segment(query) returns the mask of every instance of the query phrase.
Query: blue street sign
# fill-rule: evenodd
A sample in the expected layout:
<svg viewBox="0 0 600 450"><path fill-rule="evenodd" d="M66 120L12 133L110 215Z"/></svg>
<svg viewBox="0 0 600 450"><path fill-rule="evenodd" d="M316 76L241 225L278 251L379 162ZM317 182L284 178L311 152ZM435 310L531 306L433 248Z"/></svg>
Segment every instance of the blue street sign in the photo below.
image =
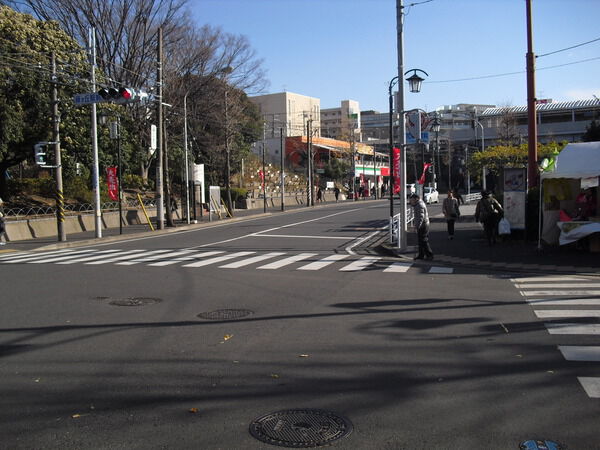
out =
<svg viewBox="0 0 600 450"><path fill-rule="evenodd" d="M76 105L90 104L95 103L100 103L105 101L99 94L95 93L84 93L80 94L75 94L73 98Z"/></svg>
<svg viewBox="0 0 600 450"><path fill-rule="evenodd" d="M422 131L421 136L421 142L425 143L429 143L429 132L427 131ZM410 133L406 133L406 144L416 144L416 140Z"/></svg>

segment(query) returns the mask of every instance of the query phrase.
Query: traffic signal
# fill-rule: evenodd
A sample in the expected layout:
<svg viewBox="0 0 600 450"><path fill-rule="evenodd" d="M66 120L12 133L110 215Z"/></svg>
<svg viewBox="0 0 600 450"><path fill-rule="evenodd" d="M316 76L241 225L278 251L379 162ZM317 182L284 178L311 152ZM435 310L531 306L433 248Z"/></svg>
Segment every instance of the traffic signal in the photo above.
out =
<svg viewBox="0 0 600 450"><path fill-rule="evenodd" d="M132 88L128 87L123 87L119 88L103 88L98 91L98 95L99 95L105 100L109 102L120 103L118 104L128 103L132 102L136 100L138 96L136 91Z"/></svg>
<svg viewBox="0 0 600 450"><path fill-rule="evenodd" d="M34 151L35 163L38 165L42 165L42 166L46 165L46 153L45 148L46 144L44 143L39 143L34 145Z"/></svg>

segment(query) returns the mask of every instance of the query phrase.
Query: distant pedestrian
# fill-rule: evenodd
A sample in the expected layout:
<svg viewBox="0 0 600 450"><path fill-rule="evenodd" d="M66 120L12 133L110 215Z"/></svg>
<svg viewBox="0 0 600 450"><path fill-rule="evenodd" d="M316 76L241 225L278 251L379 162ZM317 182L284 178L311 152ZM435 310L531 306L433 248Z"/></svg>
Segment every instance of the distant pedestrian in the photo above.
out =
<svg viewBox="0 0 600 450"><path fill-rule="evenodd" d="M442 210L447 223L448 238L452 240L454 236L455 226L455 222L460 218L460 212L458 200L456 199L452 190L449 190L447 194L447 198L443 201Z"/></svg>
<svg viewBox="0 0 600 450"><path fill-rule="evenodd" d="M482 193L482 197L477 204L475 214L475 220L483 224L485 234L489 245L491 246L496 243L497 231L498 224L503 215L503 209L499 202L493 197L492 193L485 191Z"/></svg>
<svg viewBox="0 0 600 450"><path fill-rule="evenodd" d="M456 189L452 190L453 193L455 198L457 199L459 205L464 205L464 203L465 203L463 198L458 187Z"/></svg>
<svg viewBox="0 0 600 450"><path fill-rule="evenodd" d="M338 202L340 193L340 189L336 186L335 188L334 186L334 194L336 203Z"/></svg>
<svg viewBox="0 0 600 450"><path fill-rule="evenodd" d="M413 259L425 259L432 260L434 255L429 244L429 218L427 208L425 204L417 194L412 194L409 200L412 207L413 207L414 213L413 223L417 233L418 245L418 255Z"/></svg>
<svg viewBox="0 0 600 450"><path fill-rule="evenodd" d="M317 202L322 202L322 191L320 187L317 188L316 198Z"/></svg>
<svg viewBox="0 0 600 450"><path fill-rule="evenodd" d="M0 245L6 245L6 241L8 241L8 237L6 233L4 214L0 211ZM4 240L3 242L3 238L4 236Z"/></svg>

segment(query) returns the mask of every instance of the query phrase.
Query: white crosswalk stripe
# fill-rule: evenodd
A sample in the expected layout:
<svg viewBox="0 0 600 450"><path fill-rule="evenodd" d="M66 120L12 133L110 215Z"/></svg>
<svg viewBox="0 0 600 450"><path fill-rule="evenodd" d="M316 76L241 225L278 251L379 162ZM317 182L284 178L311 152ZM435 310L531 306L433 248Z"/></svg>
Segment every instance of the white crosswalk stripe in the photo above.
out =
<svg viewBox="0 0 600 450"><path fill-rule="evenodd" d="M313 271L319 270L332 264L338 261L345 259L351 255L344 254L338 254L334 255L328 256L319 260L305 265L298 268L298 270Z"/></svg>
<svg viewBox="0 0 600 450"><path fill-rule="evenodd" d="M87 262L84 264L89 265L99 265L111 263L130 259L138 257L140 253L144 253L144 250L132 250L131 252L127 251L116 257L112 258L104 259L99 261ZM145 256L159 252L163 251L158 250L156 251L149 251L145 252Z"/></svg>
<svg viewBox="0 0 600 450"><path fill-rule="evenodd" d="M272 263L258 267L257 269L266 270L274 270L312 257L317 256L317 253L299 253L301 254L294 255Z"/></svg>
<svg viewBox="0 0 600 450"><path fill-rule="evenodd" d="M182 267L203 267L209 265L218 263L235 258L249 255L256 253L252 251L242 251L244 252L239 252L217 257L206 259L196 262L188 264L183 265Z"/></svg>
<svg viewBox="0 0 600 450"><path fill-rule="evenodd" d="M408 271L413 265L412 263L396 262L391 265L385 269L384 270L383 272L392 273L404 273Z"/></svg>
<svg viewBox="0 0 600 450"><path fill-rule="evenodd" d="M220 266L220 268L239 268L247 266L259 262L279 256L286 255L282 252L272 252L262 255L260 255L235 262Z"/></svg>
<svg viewBox="0 0 600 450"><path fill-rule="evenodd" d="M341 268L340 271L344 272L349 271L361 271L365 269L374 263L381 259L381 258L367 256L360 259L351 263L346 266Z"/></svg>
<svg viewBox="0 0 600 450"><path fill-rule="evenodd" d="M130 261L126 261L115 263L118 265L132 265L147 262L155 261L161 259L167 258L171 255L175 254L179 256L180 252L173 252L169 250L157 250L152 252L154 254L151 256L147 256L142 258L136 259Z"/></svg>
<svg viewBox="0 0 600 450"><path fill-rule="evenodd" d="M206 257L224 253L223 251L211 251L207 252L203 252L191 254L184 256L178 257L171 259L157 262L148 264L148 266L157 267L161 267L176 264L180 262L187 261L192 261L199 258L204 258Z"/></svg>
<svg viewBox="0 0 600 450"><path fill-rule="evenodd" d="M441 267L435 266L430 268L429 273L440 274L449 274L453 273L453 269L449 267Z"/></svg>
<svg viewBox="0 0 600 450"><path fill-rule="evenodd" d="M550 335L591 336L600 336L600 323L595 323L600 316L600 308L590 310L589 306L600 306L600 283L588 278L548 276L549 277L519 277L511 279L515 286L530 305L536 308L533 313L539 318L553 321L543 323ZM571 345L557 345L566 361L600 362L600 346ZM579 382L588 396L592 398L600 398L600 377L578 377ZM570 309L538 309L545 306L570 306ZM572 323L567 321L571 319L580 319L584 322ZM583 306L587 305L588 309L579 309Z"/></svg>
<svg viewBox="0 0 600 450"><path fill-rule="evenodd" d="M50 258L46 258L31 260L26 261L29 264L42 264L63 261L71 259L80 257L84 255L88 255L95 254L97 250L90 250L86 251L79 251L71 252L70 254L66 254Z"/></svg>
<svg viewBox="0 0 600 450"><path fill-rule="evenodd" d="M96 260L98 259L105 258L107 254L118 252L120 250L105 250L101 251L97 251L94 255L90 256L85 256L80 258L72 259L65 261L58 261L57 264L65 265L78 263Z"/></svg>
<svg viewBox="0 0 600 450"><path fill-rule="evenodd" d="M18 264L38 259L48 258L52 256L61 255L70 255L76 252L72 250L64 250L64 251L48 253L32 253L24 255L18 255L14 257L10 258L3 259L0 263L5 264Z"/></svg>
<svg viewBox="0 0 600 450"><path fill-rule="evenodd" d="M45 256L50 256L65 253L72 252L72 250L67 249L58 251L39 253L12 253L0 257L0 262L7 260L22 260L26 258L31 258L40 257L40 255Z"/></svg>

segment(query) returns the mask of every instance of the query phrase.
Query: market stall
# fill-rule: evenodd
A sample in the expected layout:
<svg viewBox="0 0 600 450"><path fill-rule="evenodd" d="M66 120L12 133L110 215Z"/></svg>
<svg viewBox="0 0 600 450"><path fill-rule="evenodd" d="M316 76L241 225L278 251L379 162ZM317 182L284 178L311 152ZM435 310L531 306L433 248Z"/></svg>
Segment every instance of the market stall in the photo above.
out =
<svg viewBox="0 0 600 450"><path fill-rule="evenodd" d="M589 142L568 144L557 157L552 171L542 173L541 177L543 200L543 221L542 238L546 243L564 245L585 239L589 245L589 249L593 251L600 251L600 194L599 190L600 168L600 142Z"/></svg>

